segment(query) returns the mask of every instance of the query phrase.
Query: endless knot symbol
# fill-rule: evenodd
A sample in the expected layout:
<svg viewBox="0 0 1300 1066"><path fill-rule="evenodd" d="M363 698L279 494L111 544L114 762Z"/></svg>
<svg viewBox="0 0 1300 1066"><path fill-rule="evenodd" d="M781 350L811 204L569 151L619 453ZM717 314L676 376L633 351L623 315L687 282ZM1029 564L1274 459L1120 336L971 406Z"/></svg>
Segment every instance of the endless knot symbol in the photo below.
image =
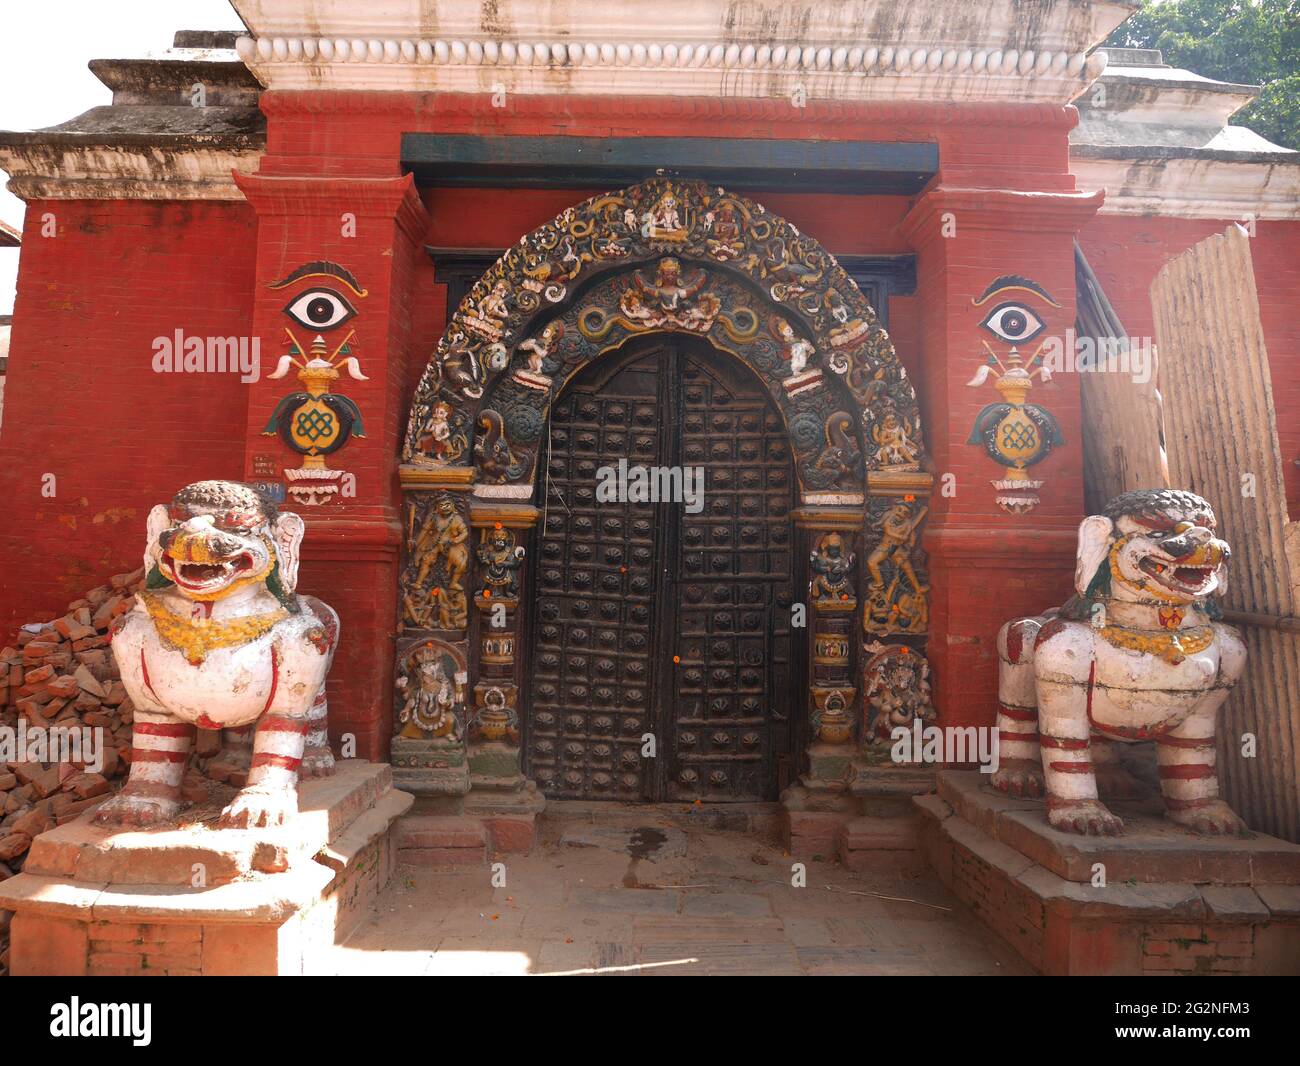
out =
<svg viewBox="0 0 1300 1066"><path fill-rule="evenodd" d="M316 409L298 413L295 425L295 431L297 435L313 442L330 435L333 431L335 419L332 413Z"/></svg>
<svg viewBox="0 0 1300 1066"><path fill-rule="evenodd" d="M1003 432L1003 447L1016 449L1025 448L1033 449L1038 447L1038 432L1032 425L1015 424L1004 427Z"/></svg>

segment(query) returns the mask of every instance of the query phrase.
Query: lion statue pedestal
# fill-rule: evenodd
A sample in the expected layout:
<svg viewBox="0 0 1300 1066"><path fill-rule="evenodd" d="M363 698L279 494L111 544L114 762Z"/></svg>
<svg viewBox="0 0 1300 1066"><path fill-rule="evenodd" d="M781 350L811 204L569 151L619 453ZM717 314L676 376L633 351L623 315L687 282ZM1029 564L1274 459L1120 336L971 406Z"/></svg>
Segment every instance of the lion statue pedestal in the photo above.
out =
<svg viewBox="0 0 1300 1066"><path fill-rule="evenodd" d="M1244 834L1247 827L1218 795L1215 738L1218 711L1245 667L1245 648L1236 630L1219 622L1211 597L1222 585L1230 547L1215 535L1216 520L1209 503L1192 493L1170 489L1127 492L1111 501L1104 514L1087 517L1080 526L1075 577L1076 596L1056 613L1009 622L998 634L1000 767L993 777L993 786L1016 796L1045 796L1050 825L1082 834L1117 835L1124 825L1099 799L1098 779L1121 774L1114 745L1154 740L1166 817L1197 834Z"/></svg>
<svg viewBox="0 0 1300 1066"><path fill-rule="evenodd" d="M339 635L338 617L324 602L295 594L303 521L251 488L232 482L207 481L189 485L149 515L145 590L112 630L112 649L135 709L130 775L118 796L33 840L22 872L0 884L0 908L13 911L10 963L14 975L266 974L314 972L316 960L364 919L395 868L394 823L414 802L410 794L394 790L391 766L348 760L336 764L327 744L325 680ZM218 801L184 809L180 790L197 728L230 730L252 726L253 734L246 784L238 791L217 784Z"/></svg>

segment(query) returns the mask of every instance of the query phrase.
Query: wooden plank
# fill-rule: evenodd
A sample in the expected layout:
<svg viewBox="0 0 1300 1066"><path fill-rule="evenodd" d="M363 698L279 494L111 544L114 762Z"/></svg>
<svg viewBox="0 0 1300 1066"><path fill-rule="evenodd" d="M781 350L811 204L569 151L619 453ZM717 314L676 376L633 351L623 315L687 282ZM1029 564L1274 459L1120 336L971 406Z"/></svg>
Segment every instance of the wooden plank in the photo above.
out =
<svg viewBox="0 0 1300 1066"><path fill-rule="evenodd" d="M808 191L910 195L918 192L938 170L938 144L925 142L804 141L760 138L496 136L403 133L400 154L404 170L413 172L419 185L556 188L614 188L632 184L660 173L721 183L735 190L790 189Z"/></svg>
<svg viewBox="0 0 1300 1066"><path fill-rule="evenodd" d="M1083 413L1083 445L1085 468L1085 501L1088 514L1099 514L1110 499L1128 490L1169 487L1169 476L1164 448L1162 399L1157 387L1156 365L1151 366L1149 380L1137 381L1131 373L1107 371L1079 373ZM1075 248L1077 301L1076 333L1079 338L1090 338L1100 351L1105 344L1128 344L1128 335L1076 241Z"/></svg>
<svg viewBox="0 0 1300 1066"><path fill-rule="evenodd" d="M1296 523L1289 523L1268 360L1260 318L1248 235L1234 224L1224 233L1205 239L1165 265L1151 289L1159 345L1171 482L1207 497L1215 507L1221 527L1234 552L1224 599L1228 609L1282 619L1299 614L1296 576L1286 552L1297 543ZM1253 827L1297 842L1300 834L1300 637L1281 626L1240 625L1249 655L1247 669L1222 712L1219 731L1219 768L1225 797ZM1255 734L1259 751L1255 760L1241 757L1242 735Z"/></svg>

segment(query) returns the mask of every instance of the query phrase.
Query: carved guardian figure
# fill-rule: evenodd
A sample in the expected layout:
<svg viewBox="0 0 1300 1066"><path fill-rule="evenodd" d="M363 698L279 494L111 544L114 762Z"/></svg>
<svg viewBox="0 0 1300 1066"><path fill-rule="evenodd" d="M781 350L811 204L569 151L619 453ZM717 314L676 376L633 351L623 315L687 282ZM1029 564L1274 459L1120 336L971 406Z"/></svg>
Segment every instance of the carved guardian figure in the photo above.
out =
<svg viewBox="0 0 1300 1066"><path fill-rule="evenodd" d="M1155 741L1166 816L1197 834L1244 834L1246 825L1218 796L1215 739L1217 713L1244 668L1246 650L1236 630L1215 620L1219 614L1208 598L1222 587L1230 547L1215 535L1216 518L1205 499L1186 491L1140 489L1112 499L1104 514L1087 517L1080 525L1075 578L1076 596L1055 613L1009 622L998 632L1001 766L992 779L994 786L1018 795L1046 795L1048 819L1055 828L1093 835L1117 835L1123 824L1100 801L1096 782L1122 779L1115 742Z"/></svg>
<svg viewBox="0 0 1300 1066"><path fill-rule="evenodd" d="M306 754L308 772L328 772L334 764L326 738L325 681L340 632L336 613L317 599L294 595L304 523L298 515L280 511L264 494L238 483L205 480L183 488L168 505L155 505L149 516L145 554L146 588L112 631L112 650L135 711L131 768L126 787L95 814L98 824L143 827L171 821L181 806L180 788L196 728L232 728L257 723L247 785L221 814L220 825L243 828L279 825L297 810L297 779Z"/></svg>

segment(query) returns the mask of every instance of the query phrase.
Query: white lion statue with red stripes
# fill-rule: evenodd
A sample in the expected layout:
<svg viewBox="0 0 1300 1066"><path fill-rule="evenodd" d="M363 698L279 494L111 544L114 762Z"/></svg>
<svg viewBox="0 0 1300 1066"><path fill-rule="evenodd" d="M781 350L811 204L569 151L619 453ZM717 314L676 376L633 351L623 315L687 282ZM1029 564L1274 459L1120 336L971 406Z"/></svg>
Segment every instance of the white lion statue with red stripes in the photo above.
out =
<svg viewBox="0 0 1300 1066"><path fill-rule="evenodd" d="M171 822L181 808L181 786L196 728L223 729L256 724L247 783L220 815L221 826L246 828L278 826L297 811L298 772L329 773L334 763L328 744L325 681L339 637L338 615L320 600L295 595L304 522L296 513L279 512L273 501L259 490L232 481L202 481L184 487L168 505L155 505L149 516L145 560L146 584L133 607L114 623L111 648L135 710L130 774L124 789L96 811L95 821L103 825L145 827Z"/></svg>
<svg viewBox="0 0 1300 1066"><path fill-rule="evenodd" d="M1161 793L1168 818L1197 834L1245 834L1245 824L1218 795L1215 736L1218 712L1245 667L1246 649L1236 630L1218 621L1220 613L1209 597L1223 587L1230 547L1215 535L1216 519L1209 503L1190 491L1138 490L1115 497L1102 514L1088 517L1080 525L1075 576L1076 595L1058 611L1006 623L998 633L1000 767L993 776L993 786L1018 796L1045 796L1048 818L1055 828L1090 835L1118 835L1124 824L1100 802L1097 781L1122 783L1125 773L1116 744L1155 741Z"/></svg>

